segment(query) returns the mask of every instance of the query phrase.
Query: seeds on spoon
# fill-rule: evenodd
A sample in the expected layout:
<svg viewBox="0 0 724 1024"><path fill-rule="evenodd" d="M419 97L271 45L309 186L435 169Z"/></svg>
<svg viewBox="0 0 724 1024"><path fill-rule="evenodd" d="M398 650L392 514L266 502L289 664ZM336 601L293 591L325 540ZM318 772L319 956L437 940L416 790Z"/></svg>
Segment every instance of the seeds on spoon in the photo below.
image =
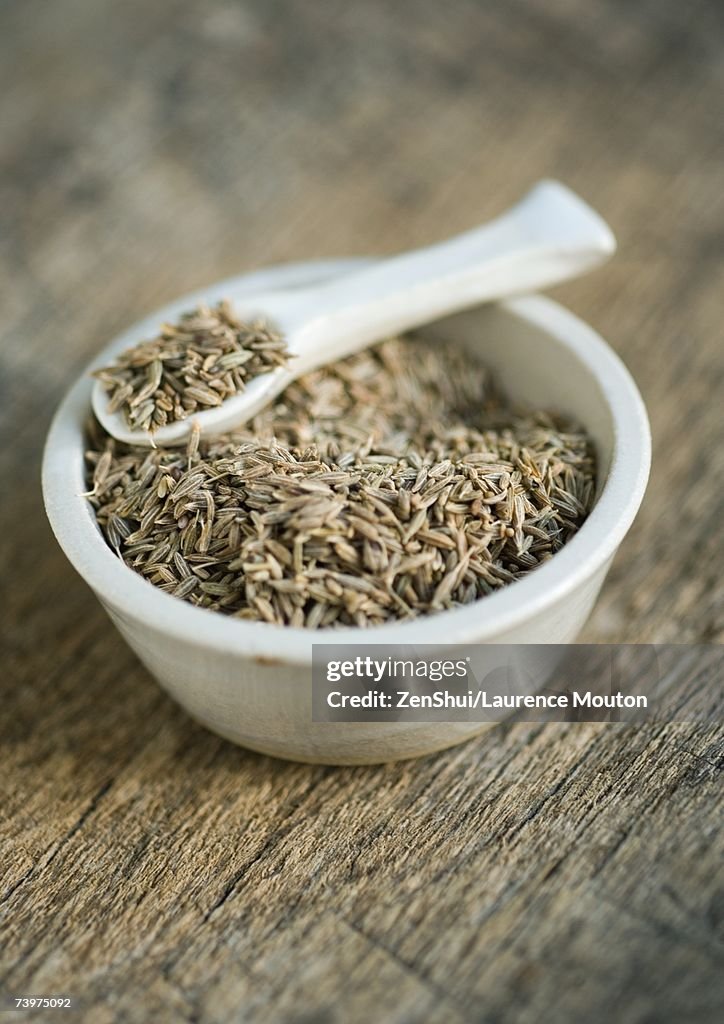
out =
<svg viewBox="0 0 724 1024"><path fill-rule="evenodd" d="M195 413L221 405L224 400L242 391L251 379L285 364L289 357L284 338L265 321L243 322L236 318L228 302L224 301L213 307L202 305L182 315L176 323L163 325L157 337L140 343L121 354L114 363L93 373L109 394L109 412L121 411L130 429L152 432L169 423L184 419Z"/></svg>

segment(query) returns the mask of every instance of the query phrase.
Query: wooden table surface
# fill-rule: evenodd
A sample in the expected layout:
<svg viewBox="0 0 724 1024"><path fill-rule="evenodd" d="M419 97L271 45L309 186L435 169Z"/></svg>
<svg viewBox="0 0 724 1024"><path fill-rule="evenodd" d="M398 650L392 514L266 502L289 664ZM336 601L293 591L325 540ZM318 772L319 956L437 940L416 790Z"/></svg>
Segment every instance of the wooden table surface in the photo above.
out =
<svg viewBox="0 0 724 1024"><path fill-rule="evenodd" d="M0 240L2 332L0 347L0 520L3 798L0 825L1 988L5 996L68 994L88 1021L413 1022L713 1022L723 999L721 729L713 725L516 724L420 762L352 770L285 764L235 748L196 725L165 696L131 654L56 546L42 512L38 475L42 442L54 405L99 346L130 322L180 293L249 267L314 257L390 252L462 230L495 214L541 176L559 176L587 197L613 224L621 249L611 265L554 293L609 338L638 380L652 416L656 459L645 505L618 558L585 636L594 641L719 642L724 638L721 577L724 534L722 404L722 7L713 2L589 0L335 4L217 0L207 3L13 0L2 5Z"/></svg>

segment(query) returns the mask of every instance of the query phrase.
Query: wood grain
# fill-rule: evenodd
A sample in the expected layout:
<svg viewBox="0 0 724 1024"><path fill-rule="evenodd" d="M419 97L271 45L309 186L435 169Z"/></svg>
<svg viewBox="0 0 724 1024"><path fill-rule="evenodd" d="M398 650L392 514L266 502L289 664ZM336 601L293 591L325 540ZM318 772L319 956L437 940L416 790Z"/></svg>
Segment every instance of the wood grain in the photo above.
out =
<svg viewBox="0 0 724 1024"><path fill-rule="evenodd" d="M1 976L4 995L69 994L86 1021L414 1022L712 1022L722 1004L722 729L713 725L508 725L448 753L410 764L342 770L277 763L235 748L196 726L163 695L121 641L53 541L41 508L37 475L42 442L54 404L103 340L164 301L204 282L275 261L392 251L464 229L503 208L539 176L560 176L605 213L620 239L620 252L610 266L555 293L612 341L638 380L650 410L655 439L654 470L644 509L621 551L585 636L594 641L719 642L724 639L722 359L722 7L671 0L437 5L429 0L341 5L215 0L209 4L16 0L2 5L0 236L0 425L0 528L3 800L0 821Z"/></svg>

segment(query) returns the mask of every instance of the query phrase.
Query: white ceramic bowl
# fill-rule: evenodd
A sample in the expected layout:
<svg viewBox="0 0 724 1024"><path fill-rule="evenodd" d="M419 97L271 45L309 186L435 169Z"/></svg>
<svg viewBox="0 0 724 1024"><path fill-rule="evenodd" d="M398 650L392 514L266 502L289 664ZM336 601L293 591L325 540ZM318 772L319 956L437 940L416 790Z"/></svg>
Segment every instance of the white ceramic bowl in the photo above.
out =
<svg viewBox="0 0 724 1024"><path fill-rule="evenodd" d="M310 631L231 619L166 595L123 564L106 545L85 497L83 428L90 407L91 381L86 374L69 390L50 427L43 463L43 490L49 522L69 560L94 591L122 635L160 684L200 722L236 743L283 758L335 764L373 763L411 757L452 745L487 727L485 723L313 723L311 707L311 644L327 642L356 644L565 643L573 641L589 614L611 562L642 501L650 465L650 433L644 405L633 380L617 356L591 328L550 299L530 296L472 310L435 325L435 334L459 340L474 358L482 358L512 397L571 415L587 427L597 446L600 482L595 506L581 530L549 562L521 580L469 606L412 621L367 629ZM283 266L223 282L172 303L116 339L93 363L96 367L202 298L240 297L276 287L305 286L360 265L358 260Z"/></svg>

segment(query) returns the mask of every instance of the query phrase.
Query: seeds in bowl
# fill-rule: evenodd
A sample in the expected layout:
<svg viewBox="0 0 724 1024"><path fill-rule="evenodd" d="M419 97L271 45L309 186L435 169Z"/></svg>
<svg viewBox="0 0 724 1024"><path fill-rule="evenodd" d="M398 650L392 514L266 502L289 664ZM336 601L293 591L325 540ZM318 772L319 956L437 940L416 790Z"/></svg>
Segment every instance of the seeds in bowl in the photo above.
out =
<svg viewBox="0 0 724 1024"><path fill-rule="evenodd" d="M107 542L125 563L158 588L198 606L246 619L307 628L369 626L405 620L472 603L537 569L577 532L592 507L596 475L593 445L584 431L558 415L516 407L496 389L488 373L451 343L408 336L391 340L297 379L245 429L204 441L194 429L186 449L138 447L114 441L94 419L90 427L87 457L91 503Z"/></svg>
<svg viewBox="0 0 724 1024"><path fill-rule="evenodd" d="M286 343L280 334L264 321L243 322L236 317L228 302L223 301L214 306L201 305L182 315L175 324L163 324L157 337L143 342L126 350L110 365L96 371L94 375L103 385L109 396L109 412L122 411L129 428L153 432L168 423L184 419L202 410L221 405L224 400L243 390L249 381L282 365L288 360Z"/></svg>

